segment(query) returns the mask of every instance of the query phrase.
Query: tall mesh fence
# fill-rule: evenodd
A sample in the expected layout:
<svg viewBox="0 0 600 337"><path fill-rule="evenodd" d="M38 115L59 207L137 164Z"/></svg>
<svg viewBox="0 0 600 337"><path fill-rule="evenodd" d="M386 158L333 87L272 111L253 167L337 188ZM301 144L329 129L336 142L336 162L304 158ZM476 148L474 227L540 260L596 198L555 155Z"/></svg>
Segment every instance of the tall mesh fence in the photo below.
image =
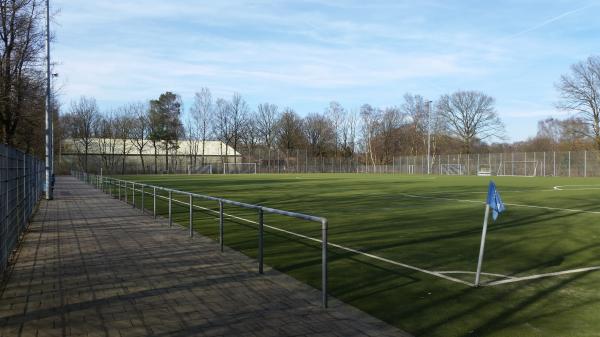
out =
<svg viewBox="0 0 600 337"><path fill-rule="evenodd" d="M254 164L258 173L380 173L418 175L430 174L445 175L476 175L482 172L488 172L492 175L588 177L600 176L600 151L566 151L457 154L435 154L430 157L429 164L426 155L402 156L389 156L387 160L372 157L367 154L355 154L351 156L333 155L314 156L304 149L286 151L261 149L246 153L242 156L221 157L217 156L206 157L185 155L181 154L170 156L168 170L163 156L159 157L155 171L153 157L145 157L144 166L138 156L127 156L123 162L121 158L116 158L117 166L103 165L100 155L89 155L88 172L99 174L102 167L104 174L146 174L157 173L197 174L220 173L227 172L226 166L233 165L253 169L236 170L230 173L254 173ZM84 160L76 156L63 156L62 167L64 173L71 169L84 170L81 164Z"/></svg>
<svg viewBox="0 0 600 337"><path fill-rule="evenodd" d="M0 276L4 273L7 267L10 256L26 228L30 218L43 192L44 174L44 163L40 160L8 146L0 144L0 260Z"/></svg>

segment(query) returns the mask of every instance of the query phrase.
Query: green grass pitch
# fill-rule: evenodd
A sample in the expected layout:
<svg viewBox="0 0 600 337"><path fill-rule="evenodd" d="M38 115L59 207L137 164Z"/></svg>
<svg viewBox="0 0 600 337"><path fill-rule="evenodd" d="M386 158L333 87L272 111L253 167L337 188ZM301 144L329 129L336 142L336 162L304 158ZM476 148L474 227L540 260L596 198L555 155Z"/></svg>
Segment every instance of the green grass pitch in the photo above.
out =
<svg viewBox="0 0 600 337"><path fill-rule="evenodd" d="M519 279L530 276L600 266L600 179L493 177L508 210L494 222L490 221L483 268L485 286L478 288L336 248L330 248L329 289L331 295L417 336L600 336L600 270L590 270L534 279ZM346 174L228 175L128 176L119 178L329 218L329 240L333 243L471 283L474 279L481 233L488 177L413 176ZM315 287L320 288L320 243L266 229L265 240L265 263ZM257 254L257 232L254 224L226 217L225 228L225 244L253 257ZM320 237L320 224L265 214L265 224L316 238ZM197 232L216 239L218 234L218 223L213 213L194 211L194 227ZM227 206L224 213L253 220L257 218L256 212ZM173 209L176 221L187 227L187 208L177 204ZM216 203L195 199L194 204L217 210ZM166 215L166 201L158 204L159 215ZM145 207L151 210L152 198L146 194ZM174 195L178 200L187 201L187 197ZM490 285L503 279L508 283Z"/></svg>

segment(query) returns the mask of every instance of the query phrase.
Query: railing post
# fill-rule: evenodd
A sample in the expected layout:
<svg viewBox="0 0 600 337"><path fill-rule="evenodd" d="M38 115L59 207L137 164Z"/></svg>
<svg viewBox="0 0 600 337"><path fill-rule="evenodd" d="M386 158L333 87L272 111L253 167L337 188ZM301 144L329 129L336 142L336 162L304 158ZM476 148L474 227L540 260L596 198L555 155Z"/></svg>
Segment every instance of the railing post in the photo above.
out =
<svg viewBox="0 0 600 337"><path fill-rule="evenodd" d="M135 183L132 182L132 207L134 208L136 207L135 202Z"/></svg>
<svg viewBox="0 0 600 337"><path fill-rule="evenodd" d="M258 258L258 263L259 273L263 275L264 255L264 213L262 208L259 208L258 213L259 237Z"/></svg>
<svg viewBox="0 0 600 337"><path fill-rule="evenodd" d="M121 201L121 182L120 180L116 183L118 183L118 200Z"/></svg>
<svg viewBox="0 0 600 337"><path fill-rule="evenodd" d="M192 237L193 237L193 198L192 194L189 194L189 236Z"/></svg>
<svg viewBox="0 0 600 337"><path fill-rule="evenodd" d="M128 183L129 182L125 181L125 187L124 185L125 190L124 193L125 191L125 195L124 197L126 205L128 202Z"/></svg>
<svg viewBox="0 0 600 337"><path fill-rule="evenodd" d="M219 204L219 235L220 251L223 252L224 250L224 221L223 212L224 210L223 203L220 199Z"/></svg>
<svg viewBox="0 0 600 337"><path fill-rule="evenodd" d="M322 225L322 304L324 308L328 308L328 295L327 291L328 283L328 251L327 253L328 245L328 223L327 219L323 219L321 223Z"/></svg>
<svg viewBox="0 0 600 337"><path fill-rule="evenodd" d="M169 227L173 226L172 225L172 192L173 191L169 190L168 195L168 219Z"/></svg>
<svg viewBox="0 0 600 337"><path fill-rule="evenodd" d="M145 191L144 192L145 185L141 185L141 209L142 213L144 213L145 207L144 203Z"/></svg>
<svg viewBox="0 0 600 337"><path fill-rule="evenodd" d="M156 187L153 187L153 216L155 220L156 218Z"/></svg>

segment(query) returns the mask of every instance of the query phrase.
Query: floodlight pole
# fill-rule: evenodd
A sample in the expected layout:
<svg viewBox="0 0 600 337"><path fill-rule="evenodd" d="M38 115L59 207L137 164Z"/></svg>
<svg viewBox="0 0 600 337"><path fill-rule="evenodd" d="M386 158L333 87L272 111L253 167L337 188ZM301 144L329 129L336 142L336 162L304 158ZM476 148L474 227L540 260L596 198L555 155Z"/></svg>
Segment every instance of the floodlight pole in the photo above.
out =
<svg viewBox="0 0 600 337"><path fill-rule="evenodd" d="M488 223L489 213L490 209L490 205L486 203L485 215L484 218L482 234L478 262L475 281L474 285L477 287L480 285L480 277L483 260L485 245L486 236Z"/></svg>
<svg viewBox="0 0 600 337"><path fill-rule="evenodd" d="M51 74L50 67L51 69L50 56L50 19L49 0L46 0L46 99L45 106L46 128L45 132L46 142L45 165L46 198L48 200L53 200L53 184L52 180L53 172L53 127L51 103Z"/></svg>
<svg viewBox="0 0 600 337"><path fill-rule="evenodd" d="M431 109L430 105L432 101L427 101L426 104L428 119L428 130L427 151L427 175L431 174L431 158L430 154L431 142Z"/></svg>

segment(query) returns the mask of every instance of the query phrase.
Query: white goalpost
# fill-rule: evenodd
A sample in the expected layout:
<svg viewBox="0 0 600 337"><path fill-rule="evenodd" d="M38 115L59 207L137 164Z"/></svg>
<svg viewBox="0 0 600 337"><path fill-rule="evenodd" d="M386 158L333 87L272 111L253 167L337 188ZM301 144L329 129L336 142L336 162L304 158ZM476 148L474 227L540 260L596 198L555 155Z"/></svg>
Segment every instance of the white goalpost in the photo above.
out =
<svg viewBox="0 0 600 337"><path fill-rule="evenodd" d="M462 175L466 172L464 168L464 165L460 164L441 164L441 174L446 175Z"/></svg>
<svg viewBox="0 0 600 337"><path fill-rule="evenodd" d="M532 177L537 176L537 170L538 162L533 160L526 160L522 161L501 161L497 172L497 176L513 176Z"/></svg>
<svg viewBox="0 0 600 337"><path fill-rule="evenodd" d="M213 170L212 165L208 165L192 167L194 166L188 166L188 173L189 175L194 174L213 174Z"/></svg>
<svg viewBox="0 0 600 337"><path fill-rule="evenodd" d="M223 174L256 174L257 172L257 164L255 163L224 163L223 170Z"/></svg>
<svg viewBox="0 0 600 337"><path fill-rule="evenodd" d="M480 165L478 169L477 174L479 176L490 176L492 175L492 171L490 165Z"/></svg>

